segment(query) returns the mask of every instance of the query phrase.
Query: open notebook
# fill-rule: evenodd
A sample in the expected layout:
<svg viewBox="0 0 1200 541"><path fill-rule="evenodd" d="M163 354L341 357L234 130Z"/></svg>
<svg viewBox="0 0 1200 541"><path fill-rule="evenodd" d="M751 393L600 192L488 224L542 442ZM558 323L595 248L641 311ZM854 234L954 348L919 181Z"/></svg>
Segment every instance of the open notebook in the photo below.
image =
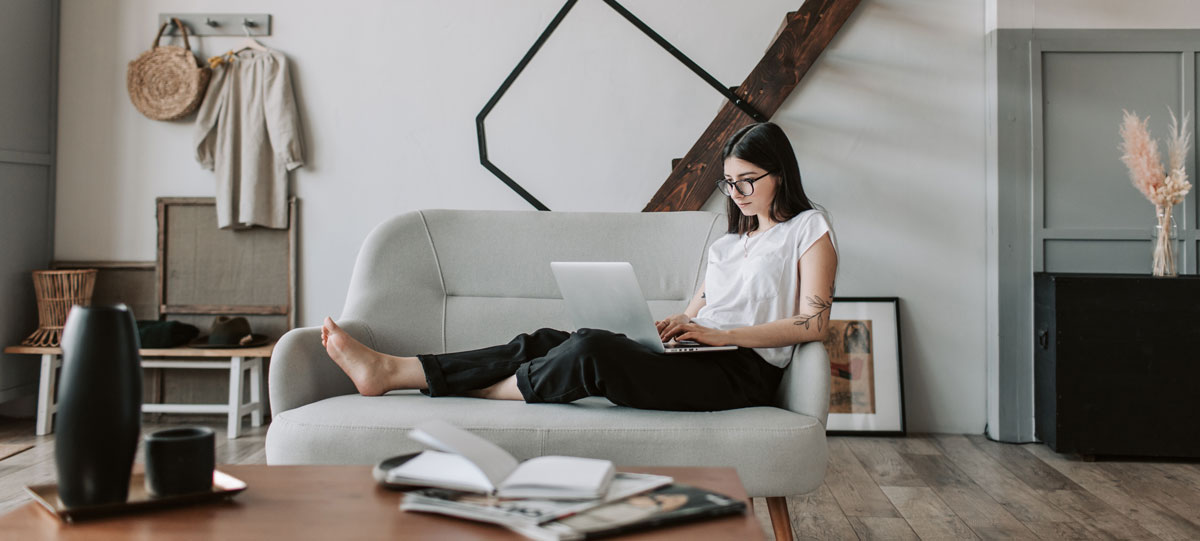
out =
<svg viewBox="0 0 1200 541"><path fill-rule="evenodd" d="M387 471L385 482L394 485L426 486L489 494L504 498L588 499L605 496L616 470L610 461L580 457L544 456L520 462L495 444L443 421L435 420L423 423L412 430L408 436L432 448Z"/></svg>

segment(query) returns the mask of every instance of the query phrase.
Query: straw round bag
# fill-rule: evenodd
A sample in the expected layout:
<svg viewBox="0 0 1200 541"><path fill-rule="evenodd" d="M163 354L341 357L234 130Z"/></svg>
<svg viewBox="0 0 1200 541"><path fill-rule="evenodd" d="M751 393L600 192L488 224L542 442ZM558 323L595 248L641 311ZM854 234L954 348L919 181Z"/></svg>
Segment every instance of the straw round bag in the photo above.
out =
<svg viewBox="0 0 1200 541"><path fill-rule="evenodd" d="M127 87L133 105L144 115L154 120L175 120L190 114L198 107L203 98L211 73L209 67L200 67L190 48L186 27L176 19L172 19L181 32L185 47L171 46L159 46L160 38L170 22L162 24L152 47L130 63L127 72Z"/></svg>

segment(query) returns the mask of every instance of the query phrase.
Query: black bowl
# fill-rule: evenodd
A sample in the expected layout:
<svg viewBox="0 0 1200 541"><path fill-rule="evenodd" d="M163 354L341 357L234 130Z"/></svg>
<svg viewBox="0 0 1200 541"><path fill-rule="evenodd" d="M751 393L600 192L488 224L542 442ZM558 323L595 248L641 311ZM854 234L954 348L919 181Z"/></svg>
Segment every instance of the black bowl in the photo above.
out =
<svg viewBox="0 0 1200 541"><path fill-rule="evenodd" d="M215 436L212 428L193 426L159 430L145 436L145 470L146 488L153 496L169 496L208 491L212 489L213 473L215 466Z"/></svg>

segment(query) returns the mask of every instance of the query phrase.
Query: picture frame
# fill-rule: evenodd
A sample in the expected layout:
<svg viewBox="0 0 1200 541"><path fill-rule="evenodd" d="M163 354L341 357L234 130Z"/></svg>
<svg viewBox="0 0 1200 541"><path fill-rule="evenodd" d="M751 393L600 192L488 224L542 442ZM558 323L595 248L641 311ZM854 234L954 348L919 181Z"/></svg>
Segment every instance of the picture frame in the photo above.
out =
<svg viewBox="0 0 1200 541"><path fill-rule="evenodd" d="M829 435L902 436L906 435L901 351L899 301L898 297L835 297L831 311L829 336L823 342L829 355L831 375L830 390L830 410L826 427Z"/></svg>

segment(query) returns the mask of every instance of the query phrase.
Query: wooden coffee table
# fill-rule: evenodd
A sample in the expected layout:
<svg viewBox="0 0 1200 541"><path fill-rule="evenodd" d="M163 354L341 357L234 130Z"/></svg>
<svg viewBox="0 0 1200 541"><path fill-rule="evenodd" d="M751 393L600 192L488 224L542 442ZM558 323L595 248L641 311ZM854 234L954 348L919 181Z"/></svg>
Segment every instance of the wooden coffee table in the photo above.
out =
<svg viewBox="0 0 1200 541"><path fill-rule="evenodd" d="M369 466L298 466L230 465L217 468L246 482L249 487L231 500L64 524L34 501L0 517L0 533L6 538L29 540L42 539L344 539L452 539L456 540L525 539L501 527L436 515L398 511L401 493L380 488L372 479ZM714 539L759 540L765 536L749 508L745 514L639 532L626 539L681 540ZM622 467L621 471L652 473L672 476L678 482L710 489L750 503L734 468Z"/></svg>

